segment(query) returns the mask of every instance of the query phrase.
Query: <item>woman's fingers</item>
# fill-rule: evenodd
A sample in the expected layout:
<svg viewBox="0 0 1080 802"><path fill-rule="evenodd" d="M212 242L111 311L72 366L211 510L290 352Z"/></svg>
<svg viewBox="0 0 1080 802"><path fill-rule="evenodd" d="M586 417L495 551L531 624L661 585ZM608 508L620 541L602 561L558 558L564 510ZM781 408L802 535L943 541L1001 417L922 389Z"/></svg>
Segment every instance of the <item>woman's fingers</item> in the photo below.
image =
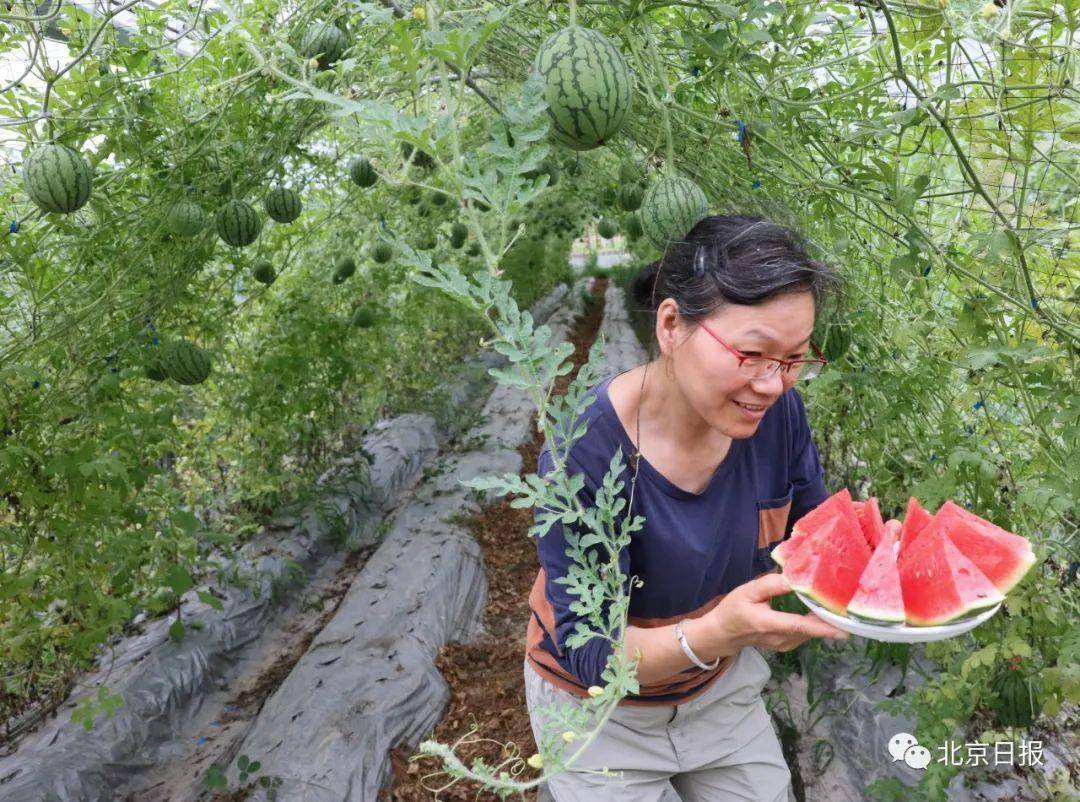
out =
<svg viewBox="0 0 1080 802"><path fill-rule="evenodd" d="M747 599L752 602L762 602L767 601L773 597L790 592L791 588L785 576L781 573L767 573L742 585Z"/></svg>
<svg viewBox="0 0 1080 802"><path fill-rule="evenodd" d="M833 626L822 620L812 613L801 615L769 610L767 617L766 630L777 633L800 635L808 638L815 637L846 639L850 637L848 633Z"/></svg>

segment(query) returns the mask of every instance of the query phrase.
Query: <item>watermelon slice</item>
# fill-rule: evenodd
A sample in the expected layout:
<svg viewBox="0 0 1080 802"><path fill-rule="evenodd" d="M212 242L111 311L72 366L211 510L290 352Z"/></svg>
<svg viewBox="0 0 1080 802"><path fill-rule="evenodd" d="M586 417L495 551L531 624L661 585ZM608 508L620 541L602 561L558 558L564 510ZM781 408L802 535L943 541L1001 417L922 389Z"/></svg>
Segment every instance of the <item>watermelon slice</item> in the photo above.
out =
<svg viewBox="0 0 1080 802"><path fill-rule="evenodd" d="M789 555L783 570L791 587L840 615L845 614L848 603L856 591L860 577L870 560L871 552L857 523L853 524L842 515L835 515L801 540L796 550Z"/></svg>
<svg viewBox="0 0 1080 802"><path fill-rule="evenodd" d="M844 487L795 522L790 537L779 544L771 553L774 560L778 565L783 566L787 558L797 551L800 543L834 517L840 516L848 526L853 525L856 532L860 530L858 517L848 489Z"/></svg>
<svg viewBox="0 0 1080 802"><path fill-rule="evenodd" d="M872 497L864 502L854 502L859 523L869 545L872 549L876 549L883 538L885 528L876 497Z"/></svg>
<svg viewBox="0 0 1080 802"><path fill-rule="evenodd" d="M917 541L904 552L904 545L900 546L899 575L906 621L911 626L933 626L947 623L970 613L999 603L1004 597L994 584L957 548L946 534L941 521L933 521L918 533Z"/></svg>
<svg viewBox="0 0 1080 802"><path fill-rule="evenodd" d="M909 500L899 539L899 562L903 563L905 553L922 530L929 524L932 519L931 515L924 510L915 497L911 496Z"/></svg>
<svg viewBox="0 0 1080 802"><path fill-rule="evenodd" d="M994 585L1003 594L1012 589L1024 576L1036 560L1030 543L1026 538L1007 531L987 521L950 501L946 501L935 515L935 520L940 521L949 539Z"/></svg>
<svg viewBox="0 0 1080 802"><path fill-rule="evenodd" d="M860 576L859 583L854 595L847 605L847 615L875 622L897 623L903 624L906 619L895 548L900 526L899 521L891 520L888 527L883 523L881 537L868 564Z"/></svg>

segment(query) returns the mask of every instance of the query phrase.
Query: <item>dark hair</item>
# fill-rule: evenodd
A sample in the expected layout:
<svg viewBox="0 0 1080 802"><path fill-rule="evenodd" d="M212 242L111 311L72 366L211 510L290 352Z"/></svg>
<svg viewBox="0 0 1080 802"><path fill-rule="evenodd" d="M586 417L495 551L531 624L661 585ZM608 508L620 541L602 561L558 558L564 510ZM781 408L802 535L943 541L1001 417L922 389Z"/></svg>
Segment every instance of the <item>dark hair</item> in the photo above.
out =
<svg viewBox="0 0 1080 802"><path fill-rule="evenodd" d="M813 294L816 312L820 312L824 303L840 286L840 278L833 269L809 256L803 240L791 229L764 218L740 215L711 215L700 220L682 240L670 242L662 258L645 266L633 279L630 286L633 301L639 309L654 312L665 297L674 298L681 316L688 318L705 317L725 304L755 305L785 293L809 291Z"/></svg>

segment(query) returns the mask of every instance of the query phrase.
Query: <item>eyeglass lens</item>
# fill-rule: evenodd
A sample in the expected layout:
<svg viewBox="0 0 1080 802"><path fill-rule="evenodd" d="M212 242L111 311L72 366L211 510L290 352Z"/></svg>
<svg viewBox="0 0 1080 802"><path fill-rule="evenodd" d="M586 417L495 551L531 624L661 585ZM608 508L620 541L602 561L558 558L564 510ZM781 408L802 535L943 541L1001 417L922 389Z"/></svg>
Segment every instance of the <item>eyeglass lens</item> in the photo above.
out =
<svg viewBox="0 0 1080 802"><path fill-rule="evenodd" d="M757 379L769 377L775 373L781 368L780 363L773 360L757 358L745 359L740 368L741 372L751 378ZM816 376L820 367L815 363L799 363L789 367L784 374L785 378L789 378L805 380Z"/></svg>

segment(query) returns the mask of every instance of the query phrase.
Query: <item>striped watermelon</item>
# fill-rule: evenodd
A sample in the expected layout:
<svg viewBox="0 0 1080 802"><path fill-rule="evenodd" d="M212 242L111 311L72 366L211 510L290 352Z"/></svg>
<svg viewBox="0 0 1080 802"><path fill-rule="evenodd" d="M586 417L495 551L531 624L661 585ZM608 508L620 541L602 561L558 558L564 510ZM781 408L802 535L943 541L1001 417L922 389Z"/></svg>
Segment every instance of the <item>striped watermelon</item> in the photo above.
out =
<svg viewBox="0 0 1080 802"><path fill-rule="evenodd" d="M597 227L599 235L605 239L611 239L618 233L617 228L611 220L605 218L601 218Z"/></svg>
<svg viewBox="0 0 1080 802"><path fill-rule="evenodd" d="M634 240L643 235L643 231L639 216L636 212L630 212L624 215L623 222L623 229L626 235L629 239Z"/></svg>
<svg viewBox="0 0 1080 802"><path fill-rule="evenodd" d="M638 212L645 235L661 250L665 250L669 241L682 239L708 212L708 202L704 193L693 181L677 176L670 176L661 179L648 188Z"/></svg>
<svg viewBox="0 0 1080 802"><path fill-rule="evenodd" d="M393 255L393 248L390 243L383 240L379 240L371 246L370 254L373 261L380 264L389 262Z"/></svg>
<svg viewBox="0 0 1080 802"><path fill-rule="evenodd" d="M337 260L333 277L333 283L338 284L343 282L354 274L356 269L355 261L352 257L344 256Z"/></svg>
<svg viewBox="0 0 1080 802"><path fill-rule="evenodd" d="M449 243L455 249L461 248L467 240L468 234L468 229L466 225L460 222L457 222L452 225Z"/></svg>
<svg viewBox="0 0 1080 802"><path fill-rule="evenodd" d="M267 260L263 259L255 263L252 272L253 277L258 281L264 284L269 285L273 283L276 277L272 264Z"/></svg>
<svg viewBox="0 0 1080 802"><path fill-rule="evenodd" d="M209 376L211 365L210 358L202 349L183 339L178 339L166 345L163 349L160 361L160 365L168 376L178 383L186 385L194 385L202 383Z"/></svg>
<svg viewBox="0 0 1080 802"><path fill-rule="evenodd" d="M188 238L196 236L205 229L206 216L201 207L192 201L183 200L171 205L166 217L166 226L169 231L177 236Z"/></svg>
<svg viewBox="0 0 1080 802"><path fill-rule="evenodd" d="M353 182L362 188L366 188L371 186L377 182L377 175L368 159L362 156L356 156L351 159L348 165L349 176Z"/></svg>
<svg viewBox="0 0 1080 802"><path fill-rule="evenodd" d="M22 178L25 190L33 202L43 211L64 214L71 213L82 207L90 197L92 185L92 170L80 154L72 148L57 144L45 144L34 149L24 161Z"/></svg>
<svg viewBox="0 0 1080 802"><path fill-rule="evenodd" d="M356 309L353 314L351 320L352 325L361 328L368 328L373 325L375 318L373 310L366 305Z"/></svg>
<svg viewBox="0 0 1080 802"><path fill-rule="evenodd" d="M245 202L236 200L232 200L225 204L217 215L217 230L222 240L233 247L241 247L251 244L258 236L262 227L261 220L253 207Z"/></svg>
<svg viewBox="0 0 1080 802"><path fill-rule="evenodd" d="M302 208L302 204L299 194L293 190L283 187L278 187L271 190L267 195L264 201L264 206L268 215L278 223L291 223L299 217Z"/></svg>
<svg viewBox="0 0 1080 802"><path fill-rule="evenodd" d="M643 190L638 184L624 184L619 189L617 193L618 204L623 210L631 212L638 210L641 206L643 199Z"/></svg>
<svg viewBox="0 0 1080 802"><path fill-rule="evenodd" d="M310 25L303 35L300 46L301 53L308 58L318 58L318 70L326 70L337 61L349 46L348 35L333 23L327 22L317 22Z"/></svg>
<svg viewBox="0 0 1080 802"><path fill-rule="evenodd" d="M622 127L632 109L633 91L633 74L616 45L604 35L594 30L577 26L570 26L551 35L541 44L534 61L534 68L545 81L545 95L551 127L551 134L556 141L574 150L588 150L603 144Z"/></svg>

